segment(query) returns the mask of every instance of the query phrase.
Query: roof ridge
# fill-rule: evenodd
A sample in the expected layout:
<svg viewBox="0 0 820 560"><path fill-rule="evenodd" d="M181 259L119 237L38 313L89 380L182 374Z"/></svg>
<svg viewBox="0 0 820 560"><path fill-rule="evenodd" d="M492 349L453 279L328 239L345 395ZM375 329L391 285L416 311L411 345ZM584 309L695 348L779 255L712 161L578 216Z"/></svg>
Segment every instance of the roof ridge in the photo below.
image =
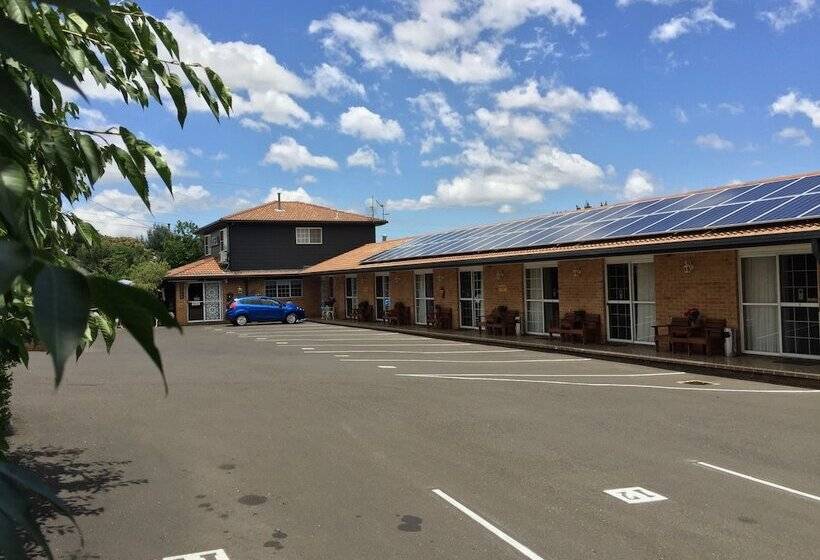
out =
<svg viewBox="0 0 820 560"><path fill-rule="evenodd" d="M317 208L351 216L355 216L370 221L378 221L375 217L369 216L362 214L339 209L329 206L322 205L311 202L288 200L273 200L264 202L258 205L239 210L231 214L222 217L220 220L228 220L237 216L272 205L281 203L290 204L295 204Z"/></svg>

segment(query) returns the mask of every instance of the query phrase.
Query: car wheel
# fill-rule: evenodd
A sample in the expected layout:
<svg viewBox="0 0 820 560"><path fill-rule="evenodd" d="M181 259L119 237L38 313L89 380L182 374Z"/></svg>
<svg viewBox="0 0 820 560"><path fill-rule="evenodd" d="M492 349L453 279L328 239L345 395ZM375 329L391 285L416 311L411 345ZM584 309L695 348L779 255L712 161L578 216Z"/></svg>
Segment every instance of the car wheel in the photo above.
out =
<svg viewBox="0 0 820 560"><path fill-rule="evenodd" d="M238 315L235 320L235 324L238 326L242 326L246 325L248 321L246 316L242 315Z"/></svg>
<svg viewBox="0 0 820 560"><path fill-rule="evenodd" d="M296 323L297 319L296 315L293 313L288 313L285 318L285 322L288 324L292 324Z"/></svg>

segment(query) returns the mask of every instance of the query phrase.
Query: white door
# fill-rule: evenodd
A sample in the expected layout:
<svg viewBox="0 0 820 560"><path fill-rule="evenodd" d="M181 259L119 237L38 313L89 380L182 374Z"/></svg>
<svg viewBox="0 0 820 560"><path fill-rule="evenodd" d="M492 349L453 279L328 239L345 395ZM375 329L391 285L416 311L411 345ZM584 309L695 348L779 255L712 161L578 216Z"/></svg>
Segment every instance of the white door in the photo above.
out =
<svg viewBox="0 0 820 560"><path fill-rule="evenodd" d="M460 287L460 324L462 328L478 328L483 314L483 299L482 270L472 270L470 271L460 271L459 275Z"/></svg>
<svg viewBox="0 0 820 560"><path fill-rule="evenodd" d="M433 287L433 273L417 273L414 275L415 297L415 324L426 325L429 317L432 315L434 306Z"/></svg>

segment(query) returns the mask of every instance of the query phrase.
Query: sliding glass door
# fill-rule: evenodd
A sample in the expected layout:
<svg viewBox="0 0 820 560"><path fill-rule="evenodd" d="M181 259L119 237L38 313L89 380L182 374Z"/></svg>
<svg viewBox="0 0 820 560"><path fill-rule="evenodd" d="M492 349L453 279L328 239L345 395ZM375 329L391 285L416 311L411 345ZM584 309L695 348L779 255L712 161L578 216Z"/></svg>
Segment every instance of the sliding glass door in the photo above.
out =
<svg viewBox="0 0 820 560"><path fill-rule="evenodd" d="M483 314L483 279L481 270L462 270L459 274L460 292L459 296L460 300L460 326L463 328L479 328Z"/></svg>
<svg viewBox="0 0 820 560"><path fill-rule="evenodd" d="M433 276L432 272L416 272L414 276L415 296L415 318L416 324L427 325L428 319L432 316L434 308Z"/></svg>
<svg viewBox="0 0 820 560"><path fill-rule="evenodd" d="M527 267L525 271L525 325L527 334L548 334L550 327L557 327L559 322L558 291L558 270L557 265Z"/></svg>
<svg viewBox="0 0 820 560"><path fill-rule="evenodd" d="M654 343L654 336L652 326L656 320L655 297L655 280L654 263L650 261L607 263L607 302L608 340L641 343Z"/></svg>
<svg viewBox="0 0 820 560"><path fill-rule="evenodd" d="M358 306L357 276L347 276L345 279L345 314L346 318L352 318Z"/></svg>
<svg viewBox="0 0 820 560"><path fill-rule="evenodd" d="M376 283L375 287L376 309L376 320L382 320L385 318L385 312L389 309L390 305L389 275L386 273L377 273L375 279Z"/></svg>
<svg viewBox="0 0 820 560"><path fill-rule="evenodd" d="M743 327L743 350L752 353L775 354L779 353L800 356L820 356L820 305L818 301L818 279L816 258L810 253L751 256L741 258L741 276Z"/></svg>

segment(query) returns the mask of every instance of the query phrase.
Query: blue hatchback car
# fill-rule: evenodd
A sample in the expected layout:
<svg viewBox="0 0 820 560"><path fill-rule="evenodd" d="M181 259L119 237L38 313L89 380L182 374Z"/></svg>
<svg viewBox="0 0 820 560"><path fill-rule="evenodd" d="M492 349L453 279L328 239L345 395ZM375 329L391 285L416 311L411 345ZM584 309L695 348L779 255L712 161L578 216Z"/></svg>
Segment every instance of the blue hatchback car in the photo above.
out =
<svg viewBox="0 0 820 560"><path fill-rule="evenodd" d="M235 325L242 326L249 322L278 321L290 324L305 320L305 313L303 308L291 302L283 303L271 297L257 296L234 298L226 311L225 317Z"/></svg>

